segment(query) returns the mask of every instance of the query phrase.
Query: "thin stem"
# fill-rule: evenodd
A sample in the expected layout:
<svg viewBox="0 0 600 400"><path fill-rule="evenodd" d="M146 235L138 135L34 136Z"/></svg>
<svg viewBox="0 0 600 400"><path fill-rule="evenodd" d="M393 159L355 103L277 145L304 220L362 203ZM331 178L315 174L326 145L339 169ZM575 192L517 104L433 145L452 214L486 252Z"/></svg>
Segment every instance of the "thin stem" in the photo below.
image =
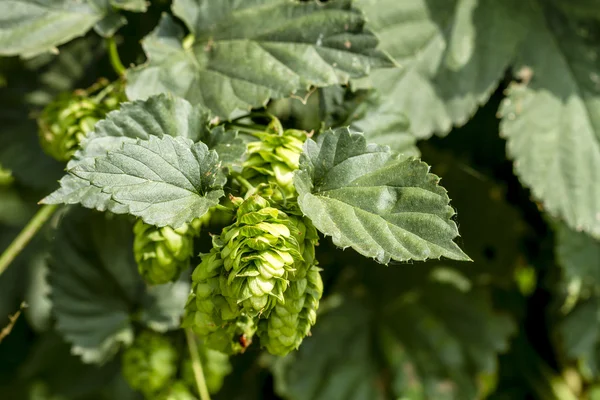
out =
<svg viewBox="0 0 600 400"><path fill-rule="evenodd" d="M253 192L255 191L255 187L238 172L232 170L231 174L242 186L246 188L248 192Z"/></svg>
<svg viewBox="0 0 600 400"><path fill-rule="evenodd" d="M259 134L264 134L265 130L264 129L260 129L260 126L256 125L257 126L250 126L233 122L230 122L226 124L228 127L232 127L237 129L245 133L252 134L250 135Z"/></svg>
<svg viewBox="0 0 600 400"><path fill-rule="evenodd" d="M201 400L210 400L210 395L206 383L202 368L202 365L195 337L193 333L190 328L186 328L185 331L189 350L191 358L194 375L200 397Z"/></svg>
<svg viewBox="0 0 600 400"><path fill-rule="evenodd" d="M126 69L122 63L119 55L116 43L113 37L107 39L109 55L111 64L116 73L120 76L124 76Z"/></svg>
<svg viewBox="0 0 600 400"><path fill-rule="evenodd" d="M9 246L0 256L0 276L10 264L44 225L58 208L58 205L43 205L33 217Z"/></svg>

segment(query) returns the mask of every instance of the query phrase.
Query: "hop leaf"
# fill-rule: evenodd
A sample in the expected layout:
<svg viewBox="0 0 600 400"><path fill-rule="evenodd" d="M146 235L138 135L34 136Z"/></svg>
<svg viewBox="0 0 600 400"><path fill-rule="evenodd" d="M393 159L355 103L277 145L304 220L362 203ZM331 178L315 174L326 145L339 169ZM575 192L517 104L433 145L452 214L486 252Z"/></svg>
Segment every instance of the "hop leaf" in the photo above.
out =
<svg viewBox="0 0 600 400"><path fill-rule="evenodd" d="M198 226L202 221L196 221L191 224L185 224L175 230L168 226L161 228L144 223L142 220L138 220L134 227L134 253L140 275L150 284L162 284L172 281L176 281L181 273L189 267L189 261L193 253L193 240L198 231Z"/></svg>
<svg viewBox="0 0 600 400"><path fill-rule="evenodd" d="M123 375L125 379L131 387L144 393L147 397L151 397L164 390L177 373L178 355L174 345L166 338L158 334L151 331L143 331L135 340L131 347L126 350L123 354L122 365Z"/></svg>
<svg viewBox="0 0 600 400"><path fill-rule="evenodd" d="M76 151L80 143L93 129L95 124L105 117L107 113L118 108L120 102L126 100L120 85L109 86L107 81L102 81L85 91L77 91L60 95L44 109L38 120L40 143L45 152L57 160L63 162L68 161ZM105 89L95 97L90 97L94 93L101 89Z"/></svg>
<svg viewBox="0 0 600 400"><path fill-rule="evenodd" d="M293 198L297 195L293 183L294 171L299 168L299 161L303 144L307 137L306 132L297 130L279 130L279 133L263 132L254 135L260 140L248 144L247 149L249 155L247 161L243 165L242 176L255 186L266 184L273 186L278 189L273 191L270 198L277 200Z"/></svg>

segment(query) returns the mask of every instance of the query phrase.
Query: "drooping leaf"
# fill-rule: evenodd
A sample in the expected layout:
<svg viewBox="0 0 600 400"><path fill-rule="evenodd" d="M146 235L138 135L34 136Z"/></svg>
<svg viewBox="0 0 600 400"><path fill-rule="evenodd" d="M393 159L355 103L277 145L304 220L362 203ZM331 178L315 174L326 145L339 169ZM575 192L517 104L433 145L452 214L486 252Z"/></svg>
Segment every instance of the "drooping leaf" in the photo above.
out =
<svg viewBox="0 0 600 400"><path fill-rule="evenodd" d="M48 51L58 46L86 33L91 28L99 22L98 31L111 34L126 22L123 18L115 14L111 6L138 11L144 11L139 6L140 0L125 0L108 2L103 0L5 0L2 4L3 11L0 15L0 55L7 56L18 55L29 57Z"/></svg>
<svg viewBox="0 0 600 400"><path fill-rule="evenodd" d="M428 283L408 293L399 293L390 285L378 288L379 296L369 293L366 298L344 298L342 305L319 316L316 326L298 351L275 364L276 389L280 395L293 400L347 399L360 400L375 400L393 398L417 400L476 400L485 389L485 378L495 374L497 353L507 350L509 336L514 332L515 326L508 317L494 314L486 298L474 293L463 293L447 284Z"/></svg>
<svg viewBox="0 0 600 400"><path fill-rule="evenodd" d="M169 306L159 312L157 308L162 302L153 298L156 294L147 291L146 286L137 271L137 267L131 250L133 241L132 222L124 218L78 209L70 212L63 220L57 232L49 264L50 268L49 279L53 312L56 318L56 329L72 346L73 353L81 356L85 363L104 363L112 357L122 345L131 343L133 336L132 321L142 315L141 321L152 327L157 324L165 329L165 314L172 313L172 318L178 319L184 304L177 310ZM170 295L179 299L177 287L172 285L177 290Z"/></svg>
<svg viewBox="0 0 600 400"><path fill-rule="evenodd" d="M144 39L143 43L149 62L129 71L127 93L130 98L138 99L162 92L170 92L185 98L194 104L204 104L221 117L228 118L233 112L262 106L271 98L285 97L310 86L327 86L346 83L350 79L364 76L374 67L389 65L388 59L375 50L377 39L364 28L364 20L361 13L351 8L350 1L344 0L324 4L313 1L303 3L284 0L250 0L242 2L230 0L216 2L203 0L176 0L173 5L174 14L182 19L196 39L192 44L187 40L182 43L184 31L166 14L154 32Z"/></svg>
<svg viewBox="0 0 600 400"><path fill-rule="evenodd" d="M474 113L478 107L486 102L495 89L509 63L520 40L526 25L521 10L527 3L519 0L500 1L490 0L428 0L408 1L386 0L359 0L358 7L365 12L370 27L380 39L380 47L393 57L400 67L395 69L375 70L370 77L370 81L379 93L379 100L366 116L374 119L379 115L385 116L386 124L390 127L402 122L406 116L410 121L410 131L419 138L427 138L434 133L445 135L453 126L464 124Z"/></svg>
<svg viewBox="0 0 600 400"><path fill-rule="evenodd" d="M137 139L147 140L151 137L161 138L166 135L174 137L181 136L196 142L205 139L210 146L215 146L217 151L221 151L226 159L237 158L241 156L237 139L230 133L219 134L216 130L214 134L208 128L210 116L207 110L201 106L192 106L185 100L161 93L146 100L122 104L120 110L109 114L105 120L98 123L94 131L81 143L81 148L67 166L67 170L95 167L95 158L106 155L108 151L119 149L125 143L135 143ZM127 212L127 208L112 199L110 194L103 192L99 187L91 185L90 182L73 174L67 174L61 180L61 187L42 201L51 204L65 203L70 204L80 203L86 207L101 210L108 210L119 213ZM226 142L225 137L231 138L231 142Z"/></svg>
<svg viewBox="0 0 600 400"><path fill-rule="evenodd" d="M95 165L84 165L73 168L68 172L89 182L111 196L112 200L125 207L128 213L143 219L146 223L162 227L168 225L176 228L205 214L209 208L215 205L224 194L222 188L227 180L221 171L217 153L201 142L193 143L190 139L165 135L161 138L151 135L147 141L139 140L135 143L124 143L120 149L112 150L105 155L95 158Z"/></svg>
<svg viewBox="0 0 600 400"><path fill-rule="evenodd" d="M448 205L449 199L445 189L438 185L439 178L428 173L428 167L425 163L412 159L399 158L386 147L367 144L363 135L346 129L324 132L317 141L307 140L294 183L298 192L298 202L302 210L322 233L332 237L335 244L341 248L351 247L361 254L386 264L391 260L401 261L445 257L458 260L470 260L452 240L459 235L455 222L451 220L454 210Z"/></svg>
<svg viewBox="0 0 600 400"><path fill-rule="evenodd" d="M600 170L600 80L599 76L600 60L597 56L597 40L600 34L590 37L592 31L560 16L537 9L532 16L531 29L522 47L515 68L516 74L522 78L522 83L513 83L509 89L508 96L500 107L502 135L507 139L507 153L514 161L514 170L523 184L531 189L533 194L550 214L563 220L573 229L586 232L600 239L600 184L596 173Z"/></svg>

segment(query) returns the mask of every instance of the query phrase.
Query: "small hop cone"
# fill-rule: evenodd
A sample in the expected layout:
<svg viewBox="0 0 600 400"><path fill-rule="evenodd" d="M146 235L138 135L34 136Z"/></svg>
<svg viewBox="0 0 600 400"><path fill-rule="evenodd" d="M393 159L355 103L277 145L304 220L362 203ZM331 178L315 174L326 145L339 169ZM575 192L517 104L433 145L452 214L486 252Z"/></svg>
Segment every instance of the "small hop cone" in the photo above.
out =
<svg viewBox="0 0 600 400"><path fill-rule="evenodd" d="M277 201L296 197L296 192L293 183L294 171L299 168L299 160L304 142L307 137L306 132L297 130L287 130L279 133L264 132L256 134L259 141L249 143L247 147L248 159L243 163L242 176L255 186L269 186L277 188L269 190L264 194Z"/></svg>
<svg viewBox="0 0 600 400"><path fill-rule="evenodd" d="M176 281L182 272L188 268L190 260L193 254L193 242L198 230L194 223L184 225L176 229L167 226L160 228L145 223L139 219L134 226L134 240L133 251L140 275L150 284L162 284L172 281Z"/></svg>
<svg viewBox="0 0 600 400"><path fill-rule="evenodd" d="M317 266L312 266L308 271L305 277L290 283L290 287L284 294L285 302L277 305L266 320L260 322L258 333L261 343L271 354L283 356L298 348L310 331L311 327L316 323L316 314L323 291L323 285Z"/></svg>
<svg viewBox="0 0 600 400"><path fill-rule="evenodd" d="M199 353L208 390L212 394L217 394L222 387L225 377L232 372L232 367L227 354L209 348L203 343L199 343ZM187 384L195 392L196 387L191 358L186 358L183 363L183 371L182 373L183 379Z"/></svg>
<svg viewBox="0 0 600 400"><path fill-rule="evenodd" d="M236 213L236 221L224 230L215 245L220 248L225 272L219 276L221 293L232 301L240 305L243 311L252 317L267 313L273 308L278 300L283 301L283 293L289 284L288 275L293 272L295 263L302 260L297 239L297 229L286 213L270 206L268 201L256 194L241 203Z"/></svg>
<svg viewBox="0 0 600 400"><path fill-rule="evenodd" d="M46 153L61 162L67 162L73 156L82 140L91 132L98 121L105 118L106 114L118 108L120 103L126 99L120 84L112 86L103 80L86 91L76 91L72 93L63 93L45 107L38 120L40 144ZM91 96L94 92L100 92L97 96Z"/></svg>
<svg viewBox="0 0 600 400"><path fill-rule="evenodd" d="M143 392L147 397L154 396L166 388L177 373L178 365L178 354L176 349L172 343L165 337L157 333L149 331L145 331L136 337L133 344L123 353L122 360L122 372L125 379L133 389Z"/></svg>
<svg viewBox="0 0 600 400"><path fill-rule="evenodd" d="M197 396L193 395L187 384L182 381L177 381L164 391L157 396L151 400L197 400Z"/></svg>

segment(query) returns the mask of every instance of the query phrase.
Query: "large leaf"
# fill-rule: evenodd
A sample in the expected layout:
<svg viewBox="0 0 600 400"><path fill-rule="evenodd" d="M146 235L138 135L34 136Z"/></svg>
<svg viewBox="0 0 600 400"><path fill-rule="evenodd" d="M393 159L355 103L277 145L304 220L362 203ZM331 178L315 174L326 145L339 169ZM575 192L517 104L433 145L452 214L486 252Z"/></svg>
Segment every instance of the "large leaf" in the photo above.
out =
<svg viewBox="0 0 600 400"><path fill-rule="evenodd" d="M524 80L520 83L513 83L509 89L509 94L501 106L503 136L507 138L507 150L509 157L515 160L514 169L523 184L531 188L534 197L542 201L543 206L550 214L563 220L572 228L578 231L585 231L600 239L600 182L597 175L600 170L600 58L596 57L598 35L585 38L584 32L591 33L586 27L578 26L561 16L536 10L532 15L531 28L519 54L516 71Z"/></svg>
<svg viewBox="0 0 600 400"><path fill-rule="evenodd" d="M206 109L200 106L193 107L186 100L163 94L145 100L122 104L120 110L109 114L105 120L98 123L94 131L82 143L81 147L67 166L68 170L87 168L94 168L96 158L105 155L108 151L120 149L124 143L135 143L137 139L147 140L151 137L161 138L166 135L174 137L181 136L196 142L201 140L217 150L225 160L239 159L245 149L240 145L241 141L230 132L223 132L217 127L215 132L211 132L208 127L210 116ZM72 174L67 174L61 180L61 188L42 201L51 204L64 203L71 204L80 203L86 207L101 210L107 209L118 213L127 212L127 208L112 199L111 195L102 191L99 187L91 185L89 181ZM225 142L226 137L229 141Z"/></svg>
<svg viewBox="0 0 600 400"><path fill-rule="evenodd" d="M166 322L165 314L170 311L173 320L178 321L185 302L180 302L179 310L169 305L159 313L156 309L158 305L169 303L158 299L152 299L157 295L147 291L145 284L139 275L132 251L133 240L132 222L122 217L110 216L83 210L73 210L63 220L56 234L50 262L49 278L53 311L56 318L56 328L66 340L72 344L72 352L80 355L85 362L102 363L111 358L123 344L130 344L133 338L132 320L138 319L150 326L157 326L162 329L178 326ZM173 292L168 295L180 299L178 286L172 285Z"/></svg>
<svg viewBox="0 0 600 400"><path fill-rule="evenodd" d="M458 260L470 260L452 240L459 235L455 222L451 219L454 213L445 189L438 185L439 178L427 172L429 168L425 163L412 159L398 158L387 146L367 145L363 135L346 129L340 129L320 135L317 142L310 140L306 142L300 162L300 168L295 177L295 185L298 192L298 202L302 210L322 233L332 237L335 244L341 248L351 247L363 255L387 264L391 260L401 261L445 257Z"/></svg>
<svg viewBox="0 0 600 400"><path fill-rule="evenodd" d="M509 337L515 328L511 320L505 316L494 314L486 298L472 293L463 293L446 284L430 283L408 293L400 293L390 285L380 285L378 301L369 298L374 294L362 299L345 298L341 306L321 315L310 337L305 340L299 350L275 364L276 387L279 394L290 400L382 400L391 398L417 400L476 400L486 389L485 379L496 373L496 353L507 350Z"/></svg>
<svg viewBox="0 0 600 400"><path fill-rule="evenodd" d="M124 23L124 19L115 14L111 6L131 9L135 11L143 11L138 0L130 0L112 1L110 5L108 0L4 0L0 5L0 55L6 56L17 55L28 57L50 50L79 36L84 34L97 23L102 22L98 27L100 31L111 33Z"/></svg>
<svg viewBox="0 0 600 400"><path fill-rule="evenodd" d="M191 102L204 104L220 116L227 118L234 112L262 106L271 98L285 97L310 86L327 86L346 83L349 79L365 76L373 67L389 65L388 59L374 49L378 40L365 29L362 14L350 7L350 1L344 0L323 4L313 1L303 3L284 0L211 1L203 0L176 0L173 5L173 12L184 21L195 38L194 43L182 42L184 32L166 14L156 30L144 40L143 44L149 59L148 63L129 71L127 93L133 99L144 98L160 92L170 92L186 98Z"/></svg>
<svg viewBox="0 0 600 400"><path fill-rule="evenodd" d="M160 138L151 135L147 141L139 140L135 143L124 143L120 149L109 151L106 155L95 158L95 165L83 165L72 169L68 172L87 181L111 195L112 199L126 208L127 212L143 219L146 223L154 225L178 227L206 213L210 207L215 206L224 194L222 188L227 179L220 170L217 153L201 142L195 143L184 137L172 137L167 135Z"/></svg>
<svg viewBox="0 0 600 400"><path fill-rule="evenodd" d="M394 127L394 122L402 123L405 116L411 121L410 131L419 138L426 138L434 133L445 134L455 125L462 125L473 115L478 106L486 102L497 86L514 53L516 46L522 37L524 24L521 10L526 2L515 0L500 1L492 0L426 0L408 1L386 0L359 0L358 5L365 13L370 27L379 36L381 48L394 58L401 68L374 71L370 78L373 85L380 93L379 104L371 109L372 119L376 121L378 115L384 115L387 127Z"/></svg>

